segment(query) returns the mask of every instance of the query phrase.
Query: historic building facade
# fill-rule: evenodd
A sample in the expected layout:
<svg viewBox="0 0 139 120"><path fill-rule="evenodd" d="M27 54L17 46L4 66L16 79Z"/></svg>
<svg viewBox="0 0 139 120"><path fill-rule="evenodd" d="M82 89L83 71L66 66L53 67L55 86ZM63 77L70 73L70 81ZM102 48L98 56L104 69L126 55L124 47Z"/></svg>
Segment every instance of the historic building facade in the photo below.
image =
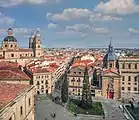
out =
<svg viewBox="0 0 139 120"><path fill-rule="evenodd" d="M82 95L83 86L83 82L84 78L85 67L81 67L77 66L78 67L73 67L69 70L67 74L68 84L69 88L68 86L69 96L75 98L79 98L80 99ZM89 78L90 86L91 88L91 84L92 74L89 74Z"/></svg>
<svg viewBox="0 0 139 120"><path fill-rule="evenodd" d="M34 120L34 87L29 85L21 84L14 84L0 83L0 120Z"/></svg>
<svg viewBox="0 0 139 120"><path fill-rule="evenodd" d="M29 48L20 48L18 44L17 40L14 36L13 30L10 27L8 30L8 36L4 38L4 41L3 39L2 44L0 50L0 59L11 60L9 61L19 62L23 62L24 60L26 61L30 59L36 58L40 58L43 54L43 51L41 41L41 37L39 31L36 32L36 34L32 33L31 37L29 39Z"/></svg>
<svg viewBox="0 0 139 120"><path fill-rule="evenodd" d="M107 53L104 57L103 64L104 65L103 68L102 83L102 96L109 99L109 98L112 99L119 99L121 96L121 92L120 88L121 90L120 84L121 78L119 70L119 62L117 56L116 56L112 45L110 42L109 47Z"/></svg>
<svg viewBox="0 0 139 120"><path fill-rule="evenodd" d="M133 98L137 96L138 96L139 92L139 58L137 57L121 57L119 61L120 65L120 70L122 78L121 83L121 89L122 97L125 98Z"/></svg>

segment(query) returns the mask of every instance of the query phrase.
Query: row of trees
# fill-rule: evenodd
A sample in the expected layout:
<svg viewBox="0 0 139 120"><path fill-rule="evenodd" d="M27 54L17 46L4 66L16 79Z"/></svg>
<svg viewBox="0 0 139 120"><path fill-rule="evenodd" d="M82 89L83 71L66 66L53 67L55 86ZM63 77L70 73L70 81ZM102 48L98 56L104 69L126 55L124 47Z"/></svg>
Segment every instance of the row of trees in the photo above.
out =
<svg viewBox="0 0 139 120"><path fill-rule="evenodd" d="M92 107L92 99L90 87L89 80L88 70L89 69L85 68L84 76L83 85L82 95L82 99L80 103L80 106L85 109L91 109ZM62 86L61 97L62 102L65 103L68 101L68 82L67 77L67 73L66 71L63 77L64 82L63 82Z"/></svg>

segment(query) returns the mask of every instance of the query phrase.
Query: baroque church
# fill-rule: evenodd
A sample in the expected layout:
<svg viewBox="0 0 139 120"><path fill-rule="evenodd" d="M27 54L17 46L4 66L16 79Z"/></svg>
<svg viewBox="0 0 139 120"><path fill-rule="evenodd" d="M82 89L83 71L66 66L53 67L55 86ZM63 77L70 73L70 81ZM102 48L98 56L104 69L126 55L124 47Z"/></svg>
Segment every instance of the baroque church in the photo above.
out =
<svg viewBox="0 0 139 120"><path fill-rule="evenodd" d="M29 48L20 48L18 44L18 42L16 38L15 39L13 31L10 27L8 30L8 36L3 39L2 44L0 50L0 59L24 59L39 58L42 56L43 56L43 52L41 40L41 36L39 31L36 32L36 34L32 33L30 38L29 39Z"/></svg>
<svg viewBox="0 0 139 120"><path fill-rule="evenodd" d="M110 43L112 42L110 42L107 53L106 54L104 57L103 62L103 68L102 83L102 96L109 99L119 99L121 96L121 92L120 88L121 90L120 84L121 86L121 77L119 69L119 62L118 58L115 53L114 50L113 45Z"/></svg>

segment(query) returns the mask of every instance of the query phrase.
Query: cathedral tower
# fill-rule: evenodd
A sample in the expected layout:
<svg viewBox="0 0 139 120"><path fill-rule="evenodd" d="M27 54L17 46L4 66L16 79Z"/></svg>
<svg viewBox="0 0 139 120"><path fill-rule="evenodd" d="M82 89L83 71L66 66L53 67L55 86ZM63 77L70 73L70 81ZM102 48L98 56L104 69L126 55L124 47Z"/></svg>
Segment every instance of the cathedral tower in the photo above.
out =
<svg viewBox="0 0 139 120"><path fill-rule="evenodd" d="M34 57L41 57L43 53L42 48L41 38L40 31L38 29L33 40L32 48L34 52Z"/></svg>

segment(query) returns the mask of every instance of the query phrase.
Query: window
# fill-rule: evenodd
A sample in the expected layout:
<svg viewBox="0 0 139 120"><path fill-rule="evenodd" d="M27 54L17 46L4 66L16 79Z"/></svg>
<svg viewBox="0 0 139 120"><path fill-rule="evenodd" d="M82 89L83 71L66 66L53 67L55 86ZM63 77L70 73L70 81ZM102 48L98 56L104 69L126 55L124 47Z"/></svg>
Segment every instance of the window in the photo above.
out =
<svg viewBox="0 0 139 120"><path fill-rule="evenodd" d="M131 81L131 76L128 76L128 81Z"/></svg>
<svg viewBox="0 0 139 120"><path fill-rule="evenodd" d="M112 63L110 63L109 67L112 68Z"/></svg>
<svg viewBox="0 0 139 120"><path fill-rule="evenodd" d="M124 84L124 82L121 83Z"/></svg>
<svg viewBox="0 0 139 120"><path fill-rule="evenodd" d="M126 80L125 79L125 76L122 76L122 81Z"/></svg>
<svg viewBox="0 0 139 120"><path fill-rule="evenodd" d="M14 54L11 54L11 57L14 57Z"/></svg>
<svg viewBox="0 0 139 120"><path fill-rule="evenodd" d="M76 74L76 72L73 73Z"/></svg>
<svg viewBox="0 0 139 120"><path fill-rule="evenodd" d="M80 89L78 89L78 92L80 92Z"/></svg>
<svg viewBox="0 0 139 120"><path fill-rule="evenodd" d="M43 93L45 91L42 90L41 92Z"/></svg>
<svg viewBox="0 0 139 120"><path fill-rule="evenodd" d="M43 84L43 81L40 82Z"/></svg>
<svg viewBox="0 0 139 120"><path fill-rule="evenodd" d="M29 107L31 104L31 98L29 98Z"/></svg>
<svg viewBox="0 0 139 120"><path fill-rule="evenodd" d="M134 87L134 91L137 91L137 87Z"/></svg>
<svg viewBox="0 0 139 120"><path fill-rule="evenodd" d="M131 69L131 64L128 64L128 68Z"/></svg>
<svg viewBox="0 0 139 120"><path fill-rule="evenodd" d="M81 72L78 73L81 74Z"/></svg>
<svg viewBox="0 0 139 120"><path fill-rule="evenodd" d="M125 69L125 64L122 64L122 69Z"/></svg>
<svg viewBox="0 0 139 120"><path fill-rule="evenodd" d="M7 47L7 45L4 46Z"/></svg>
<svg viewBox="0 0 139 120"><path fill-rule="evenodd" d="M42 78L43 80L43 75Z"/></svg>
<svg viewBox="0 0 139 120"><path fill-rule="evenodd" d="M40 53L37 54L40 55Z"/></svg>
<svg viewBox="0 0 139 120"><path fill-rule="evenodd" d="M48 84L48 80L47 79L45 84Z"/></svg>
<svg viewBox="0 0 139 120"><path fill-rule="evenodd" d="M38 48L40 48L40 45L38 45Z"/></svg>
<svg viewBox="0 0 139 120"><path fill-rule="evenodd" d="M134 82L137 82L137 77L135 76L134 78Z"/></svg>
<svg viewBox="0 0 139 120"><path fill-rule="evenodd" d="M137 64L135 64L135 69L137 69Z"/></svg>
<svg viewBox="0 0 139 120"><path fill-rule="evenodd" d="M74 88L73 91L74 93Z"/></svg>
<svg viewBox="0 0 139 120"><path fill-rule="evenodd" d="M17 47L17 45L14 46Z"/></svg>
<svg viewBox="0 0 139 120"><path fill-rule="evenodd" d="M11 45L11 49L13 46L14 45Z"/></svg>
<svg viewBox="0 0 139 120"><path fill-rule="evenodd" d="M26 56L28 56L27 53Z"/></svg>
<svg viewBox="0 0 139 120"><path fill-rule="evenodd" d="M44 86L42 84L41 89L44 89Z"/></svg>
<svg viewBox="0 0 139 120"><path fill-rule="evenodd" d="M128 87L128 91L132 90L130 89L132 88Z"/></svg>
<svg viewBox="0 0 139 120"><path fill-rule="evenodd" d="M78 96L80 96L80 93L78 93Z"/></svg>
<svg viewBox="0 0 139 120"><path fill-rule="evenodd" d="M40 85L39 81L37 81L37 85Z"/></svg>
<svg viewBox="0 0 139 120"><path fill-rule="evenodd" d="M137 83L134 83L134 85L137 85Z"/></svg>
<svg viewBox="0 0 139 120"><path fill-rule="evenodd" d="M131 83L128 83L128 85L131 85Z"/></svg>
<svg viewBox="0 0 139 120"><path fill-rule="evenodd" d="M124 87L122 87L122 90L124 90Z"/></svg>
<svg viewBox="0 0 139 120"><path fill-rule="evenodd" d="M21 105L20 110L20 114L22 117L23 111L23 107Z"/></svg>

